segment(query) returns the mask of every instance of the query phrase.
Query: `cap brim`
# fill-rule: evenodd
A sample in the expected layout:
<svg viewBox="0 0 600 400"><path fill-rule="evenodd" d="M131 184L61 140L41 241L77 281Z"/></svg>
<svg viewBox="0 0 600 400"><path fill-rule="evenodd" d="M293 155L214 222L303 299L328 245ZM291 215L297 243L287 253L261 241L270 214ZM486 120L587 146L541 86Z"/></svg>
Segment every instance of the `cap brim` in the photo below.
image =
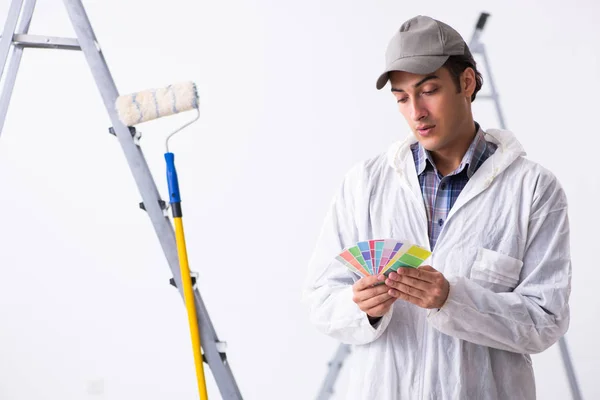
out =
<svg viewBox="0 0 600 400"><path fill-rule="evenodd" d="M442 67L449 57L450 56L414 56L395 60L378 79L376 83L376 86L378 90L384 87L389 79L388 72L397 71L403 71L415 74L423 75L432 73Z"/></svg>

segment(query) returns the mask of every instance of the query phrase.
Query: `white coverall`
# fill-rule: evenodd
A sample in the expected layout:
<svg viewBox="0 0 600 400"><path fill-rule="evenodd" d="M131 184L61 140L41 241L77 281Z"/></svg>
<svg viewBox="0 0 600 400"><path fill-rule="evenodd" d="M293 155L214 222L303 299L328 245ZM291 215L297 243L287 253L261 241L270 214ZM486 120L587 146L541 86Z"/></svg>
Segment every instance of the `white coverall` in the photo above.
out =
<svg viewBox="0 0 600 400"><path fill-rule="evenodd" d="M570 241L566 196L560 184L552 173L526 158L523 148L511 132L502 130L488 130L485 139L498 145L497 150L474 174L451 209L431 257L425 262L445 275L450 284L449 296L441 309L427 310L399 299L374 328L352 299L352 284L360 278L334 259L344 248L363 240L391 238L410 241L429 249L427 216L410 146L416 139L412 136L394 144L388 151L354 166L346 175L331 205L310 262L304 300L308 304L311 322L322 332L344 343L353 345L352 353L343 367L350 369L349 387L335 387L346 399L367 400L446 400L529 400L537 397L530 354L541 352L551 346L567 331L570 316L568 303L571 283Z"/></svg>

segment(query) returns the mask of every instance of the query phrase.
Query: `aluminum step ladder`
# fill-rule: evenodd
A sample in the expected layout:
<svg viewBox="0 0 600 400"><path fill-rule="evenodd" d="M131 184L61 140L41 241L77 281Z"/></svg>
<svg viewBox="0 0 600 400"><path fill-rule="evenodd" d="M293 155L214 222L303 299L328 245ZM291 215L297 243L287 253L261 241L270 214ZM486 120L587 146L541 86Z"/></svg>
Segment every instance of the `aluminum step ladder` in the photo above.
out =
<svg viewBox="0 0 600 400"><path fill-rule="evenodd" d="M0 41L0 76L5 78L0 98L0 134L3 128L22 55L25 48L52 49L82 51L86 59L112 124L109 130L119 141L142 199L140 206L149 216L173 276L169 283L177 288L183 300L183 287L180 274L177 249L173 226L166 212L167 204L161 198L138 142L139 136L134 128L125 126L119 119L115 107L115 102L119 94L92 28L91 24L80 0L64 0L64 5L76 34L76 38L64 38L33 35L28 34L35 6L37 0L12 0ZM198 326L202 340L203 360L210 368L222 398L226 400L238 400L242 398L226 357L225 344L219 340L206 308L195 283L196 274L192 274L191 278L194 285L194 295ZM10 54L10 61L4 76L5 68Z"/></svg>

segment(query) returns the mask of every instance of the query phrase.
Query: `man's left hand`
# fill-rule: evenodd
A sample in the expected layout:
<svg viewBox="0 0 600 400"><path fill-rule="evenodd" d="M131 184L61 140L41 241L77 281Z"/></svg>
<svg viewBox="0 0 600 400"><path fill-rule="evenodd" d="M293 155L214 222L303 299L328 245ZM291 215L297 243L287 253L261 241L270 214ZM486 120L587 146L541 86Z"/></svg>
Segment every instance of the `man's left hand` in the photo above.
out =
<svg viewBox="0 0 600 400"><path fill-rule="evenodd" d="M445 303L449 293L449 283L442 273L427 265L415 269L406 267L400 268L395 272L391 272L385 282L390 289L388 293L392 296L412 303L420 307L428 309L441 308Z"/></svg>

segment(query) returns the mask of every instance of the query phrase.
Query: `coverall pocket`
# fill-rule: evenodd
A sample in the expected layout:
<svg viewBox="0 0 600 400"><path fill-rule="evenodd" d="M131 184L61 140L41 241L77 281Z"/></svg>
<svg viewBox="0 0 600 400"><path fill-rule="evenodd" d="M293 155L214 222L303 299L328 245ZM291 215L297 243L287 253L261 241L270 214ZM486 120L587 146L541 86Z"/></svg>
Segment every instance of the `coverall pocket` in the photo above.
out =
<svg viewBox="0 0 600 400"><path fill-rule="evenodd" d="M522 261L504 254L484 248L479 248L477 256L470 273L470 279L482 286L487 288L495 292L510 292L518 285L521 270L523 265Z"/></svg>

